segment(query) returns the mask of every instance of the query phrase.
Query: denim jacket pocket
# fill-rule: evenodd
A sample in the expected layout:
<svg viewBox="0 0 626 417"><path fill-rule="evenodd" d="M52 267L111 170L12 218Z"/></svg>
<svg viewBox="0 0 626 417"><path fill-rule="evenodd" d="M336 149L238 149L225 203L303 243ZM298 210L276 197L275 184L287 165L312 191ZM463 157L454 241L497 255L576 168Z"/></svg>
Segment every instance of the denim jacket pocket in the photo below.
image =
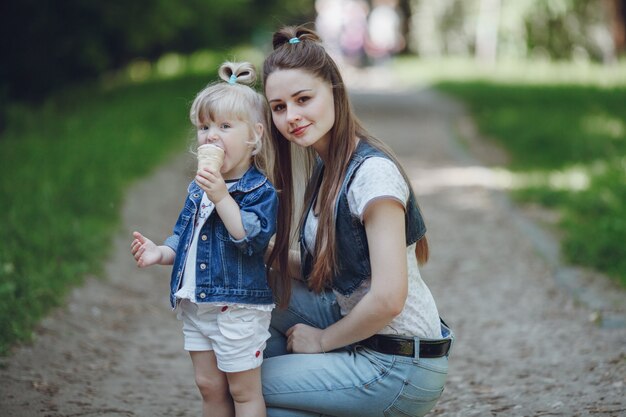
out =
<svg viewBox="0 0 626 417"><path fill-rule="evenodd" d="M216 221L215 226L215 234L220 241L227 242L231 242L231 238L229 233L224 224L220 221Z"/></svg>

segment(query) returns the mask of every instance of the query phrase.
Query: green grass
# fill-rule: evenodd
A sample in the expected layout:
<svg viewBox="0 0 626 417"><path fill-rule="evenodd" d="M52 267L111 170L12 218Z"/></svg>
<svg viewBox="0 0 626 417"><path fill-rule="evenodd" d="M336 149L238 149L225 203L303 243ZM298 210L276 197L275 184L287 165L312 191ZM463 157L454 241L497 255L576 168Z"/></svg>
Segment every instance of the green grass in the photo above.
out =
<svg viewBox="0 0 626 417"><path fill-rule="evenodd" d="M514 197L521 201L534 201L551 207L562 213L561 227L564 232L562 251L568 261L602 270L626 287L626 246L623 241L626 236L626 87L622 85L609 88L585 85L514 84L467 82L440 82L437 88L459 98L467 104L481 132L507 149L511 157L510 168L521 177L530 173L535 180L513 192Z"/></svg>
<svg viewBox="0 0 626 417"><path fill-rule="evenodd" d="M174 151L183 149L190 143L188 108L195 93L206 84L208 76L200 76L123 85L107 90L93 86L78 88L52 98L39 108L13 107L9 114L8 128L0 137L0 200L3 206L0 227L0 353L4 355L15 341L28 340L35 325L49 309L60 304L71 287L79 283L89 274L99 275L109 249L112 236L119 224L120 207L125 189L133 180L144 176Z"/></svg>
<svg viewBox="0 0 626 417"><path fill-rule="evenodd" d="M626 85L626 60L624 59L611 65L603 65L591 62L554 62L542 60L501 60L493 64L482 63L469 57L453 58L449 57L433 58L418 58L404 55L393 62L394 76L400 82L411 85L420 84L431 84L444 81L470 82L481 81L497 84L510 85L572 85L608 87Z"/></svg>
<svg viewBox="0 0 626 417"><path fill-rule="evenodd" d="M626 156L626 87L606 89L596 87L560 86L498 85L485 83L442 83L438 87L459 97L468 103L481 131L498 139L511 152L513 169L556 169L569 167L575 164L590 164L595 161L605 161L616 156Z"/></svg>

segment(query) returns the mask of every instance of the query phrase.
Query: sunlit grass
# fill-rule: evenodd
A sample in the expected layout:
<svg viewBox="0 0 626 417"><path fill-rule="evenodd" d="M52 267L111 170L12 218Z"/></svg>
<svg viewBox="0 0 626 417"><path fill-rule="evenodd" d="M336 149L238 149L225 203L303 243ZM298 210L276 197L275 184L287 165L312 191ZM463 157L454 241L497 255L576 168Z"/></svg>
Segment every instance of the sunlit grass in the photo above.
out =
<svg viewBox="0 0 626 417"><path fill-rule="evenodd" d="M419 85L436 83L446 81L464 82L469 81L483 81L496 84L541 85L590 85L607 88L615 86L626 85L626 59L611 65L604 65L587 61L577 62L562 62L511 60L501 61L494 64L486 64L470 58L436 58L423 59L407 56L396 58L393 63L394 75L402 83L409 85Z"/></svg>
<svg viewBox="0 0 626 417"><path fill-rule="evenodd" d="M592 171L589 167L580 165L570 167L566 169L516 172L500 168L494 170L500 179L501 188L511 190L522 190L530 188L543 188L554 191L578 192L588 189L591 183Z"/></svg>
<svg viewBox="0 0 626 417"><path fill-rule="evenodd" d="M259 72L263 59L263 52L257 48L246 45L242 45L225 51L201 50L189 54L173 53L166 53L157 60L153 62L140 58L136 59L120 70L104 75L105 84L117 86L130 83L139 83L198 75L214 74L223 61L247 61L253 63Z"/></svg>
<svg viewBox="0 0 626 417"><path fill-rule="evenodd" d="M560 226L564 232L563 253L570 262L594 267L607 273L626 286L626 245L622 244L626 233L626 125L626 84L619 84L619 78L599 80L593 85L570 85L536 78L532 83L478 82L443 82L436 84L439 89L465 101L482 134L505 148L510 155L511 163L500 169L500 184L509 189L519 201L534 201L553 208L562 214ZM612 88L606 88L609 82L615 82Z"/></svg>

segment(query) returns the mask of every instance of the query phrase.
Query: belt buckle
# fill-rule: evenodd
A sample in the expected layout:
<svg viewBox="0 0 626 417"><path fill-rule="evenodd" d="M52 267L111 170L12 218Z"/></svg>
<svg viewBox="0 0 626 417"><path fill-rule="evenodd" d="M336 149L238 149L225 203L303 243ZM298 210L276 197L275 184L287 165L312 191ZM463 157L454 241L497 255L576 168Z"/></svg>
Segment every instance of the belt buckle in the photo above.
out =
<svg viewBox="0 0 626 417"><path fill-rule="evenodd" d="M388 348L388 353L390 354L408 357L413 357L415 350L415 338L405 338L397 336L388 336L386 335L381 339Z"/></svg>
<svg viewBox="0 0 626 417"><path fill-rule="evenodd" d="M418 337L413 339L415 340L397 341L397 354L402 356L413 357L416 351L419 357L419 341ZM417 344L415 343L417 339Z"/></svg>

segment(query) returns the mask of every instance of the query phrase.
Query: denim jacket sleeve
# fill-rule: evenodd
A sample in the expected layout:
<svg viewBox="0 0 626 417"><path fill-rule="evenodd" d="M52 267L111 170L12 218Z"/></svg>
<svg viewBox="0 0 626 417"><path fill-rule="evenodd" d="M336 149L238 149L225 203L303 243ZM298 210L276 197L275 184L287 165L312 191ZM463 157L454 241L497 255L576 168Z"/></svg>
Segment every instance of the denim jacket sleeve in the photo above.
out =
<svg viewBox="0 0 626 417"><path fill-rule="evenodd" d="M183 207L179 215L175 225L173 229L172 235L166 238L163 244L171 248L176 254L181 236L185 228L189 222L192 216L190 209L190 207L192 204L190 199L188 195Z"/></svg>
<svg viewBox="0 0 626 417"><path fill-rule="evenodd" d="M276 192L273 187L265 184L244 197L240 203L240 211L243 225L246 235L243 239L237 240L231 236L231 240L239 249L244 254L248 256L264 252L268 246L270 238L274 235L276 228L278 201Z"/></svg>
<svg viewBox="0 0 626 417"><path fill-rule="evenodd" d="M178 245L180 238L180 234L173 234L168 237L165 240L163 244L166 246L170 247L176 254Z"/></svg>

